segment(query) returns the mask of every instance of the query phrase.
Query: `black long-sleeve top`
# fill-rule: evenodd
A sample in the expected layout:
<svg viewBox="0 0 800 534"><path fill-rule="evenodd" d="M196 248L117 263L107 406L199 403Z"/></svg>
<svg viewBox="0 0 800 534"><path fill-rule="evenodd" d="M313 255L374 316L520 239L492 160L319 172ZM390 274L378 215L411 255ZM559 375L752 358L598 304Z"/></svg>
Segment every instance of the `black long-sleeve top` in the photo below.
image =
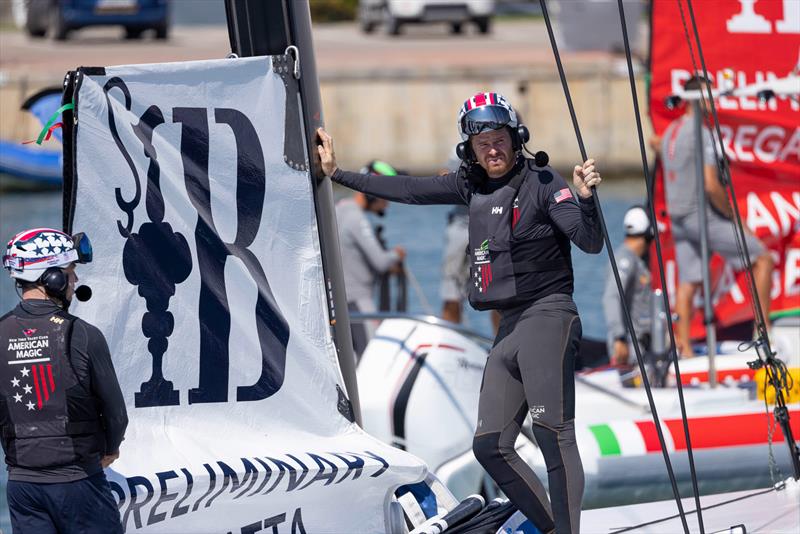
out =
<svg viewBox="0 0 800 534"><path fill-rule="evenodd" d="M603 236L593 200L580 198L576 201L574 197L559 201L557 195L565 189L569 191L566 181L551 167L537 168L531 160L523 159L506 176L496 179L484 180L484 184L478 188L480 193L490 193L507 184L515 174L524 170L534 170L538 180L527 180L520 190L519 200L520 218L514 235L523 239L534 239L554 233L553 225L583 251L589 253L599 253L603 246ZM439 176L426 177L369 175L345 171L337 169L333 175L332 180L353 189L392 201L410 204L469 204L471 184L465 173L461 171Z"/></svg>
<svg viewBox="0 0 800 534"><path fill-rule="evenodd" d="M128 424L127 412L123 397L111 359L107 342L99 329L77 317L74 323L70 340L70 362L79 382L90 391L95 399L104 435L104 450L100 450L84 464L66 465L41 469L28 469L17 466L9 467L9 479L28 482L43 483L59 483L77 480L93 475L102 470L100 462L102 456L118 452ZM59 310L56 304L49 300L29 300L21 301L14 311L15 315L37 317L51 314Z"/></svg>
<svg viewBox="0 0 800 534"><path fill-rule="evenodd" d="M463 168L456 172L441 176L425 177L367 175L338 170L332 176L333 180L353 189L388 200L410 204L456 204L469 205L473 193L490 194L507 184L518 173L527 173L518 193L518 218L512 229L512 261L517 262L550 260L570 252L564 236L586 253L599 253L603 246L603 236L593 199L576 199L562 177L550 167L539 168L530 160L520 158L508 175L490 180L480 168L469 171ZM572 268L549 271L520 273L517 283L517 300L529 303L554 293L572 294L574 289ZM541 249L544 238L555 238L551 249Z"/></svg>

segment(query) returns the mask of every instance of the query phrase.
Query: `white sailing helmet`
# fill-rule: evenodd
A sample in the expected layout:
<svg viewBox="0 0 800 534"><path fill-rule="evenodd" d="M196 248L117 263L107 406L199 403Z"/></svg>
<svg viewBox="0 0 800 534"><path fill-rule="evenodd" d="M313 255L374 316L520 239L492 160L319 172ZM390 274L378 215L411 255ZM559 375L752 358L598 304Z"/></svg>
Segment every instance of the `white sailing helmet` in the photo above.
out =
<svg viewBox="0 0 800 534"><path fill-rule="evenodd" d="M92 252L91 245L85 234L77 234L73 237L61 231L49 228L36 228L17 233L8 243L6 253L3 257L3 267L7 269L11 277L18 280L29 282L36 282L50 267L65 267L75 262L84 263L91 261Z"/></svg>
<svg viewBox="0 0 800 534"><path fill-rule="evenodd" d="M639 205L629 208L625 215L623 223L625 228L625 236L644 236L649 235L652 231L649 217L645 209Z"/></svg>

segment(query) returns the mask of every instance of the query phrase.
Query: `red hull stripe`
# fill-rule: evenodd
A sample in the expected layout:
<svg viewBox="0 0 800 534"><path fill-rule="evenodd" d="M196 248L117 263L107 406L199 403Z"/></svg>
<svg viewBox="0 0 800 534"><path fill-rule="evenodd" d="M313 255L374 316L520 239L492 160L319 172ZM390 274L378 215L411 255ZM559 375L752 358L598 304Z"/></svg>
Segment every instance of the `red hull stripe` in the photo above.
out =
<svg viewBox="0 0 800 534"><path fill-rule="evenodd" d="M657 432L655 425L652 421L640 421L635 423L639 429L645 444L646 450L648 453L653 452L657 452L661 450Z"/></svg>
<svg viewBox="0 0 800 534"><path fill-rule="evenodd" d="M688 425L693 448L699 449L745 445L756 445L768 442L768 428L769 420L766 413L758 413L708 417L690 418ZM672 437L676 450L686 450L686 442L681 419L673 419L664 421ZM790 412L792 432L796 435L800 435L800 410L795 410ZM778 442L784 439L780 427L776 426L772 442Z"/></svg>

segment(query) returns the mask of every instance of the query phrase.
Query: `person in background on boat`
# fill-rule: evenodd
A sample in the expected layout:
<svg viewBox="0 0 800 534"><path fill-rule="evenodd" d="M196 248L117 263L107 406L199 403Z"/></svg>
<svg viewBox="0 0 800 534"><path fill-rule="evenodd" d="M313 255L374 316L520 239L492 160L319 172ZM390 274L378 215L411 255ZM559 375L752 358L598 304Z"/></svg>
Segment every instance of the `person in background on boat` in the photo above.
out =
<svg viewBox="0 0 800 534"><path fill-rule="evenodd" d="M467 205L461 204L452 207L447 216L448 220L445 232L445 243L442 261L442 279L440 287L440 295L443 301L442 314L443 319L456 323L462 323L463 302L467 298L470 268L468 246L469 211ZM438 174L445 175L458 170L462 163L455 153L448 160L445 168ZM498 310L491 310L491 321L495 335L499 329L500 317Z"/></svg>
<svg viewBox="0 0 800 534"><path fill-rule="evenodd" d="M91 244L84 234L70 236L54 229L38 228L16 234L9 242L3 264L15 281L22 300L14 309L0 318L0 350L5 361L0 366L0 426L8 473L7 499L14 532L75 532L105 534L122 532L119 512L103 470L117 459L128 421L125 405L104 335L95 327L67 312L78 278L75 272L76 263L86 263L92 260Z"/></svg>
<svg viewBox="0 0 800 534"><path fill-rule="evenodd" d="M581 323L572 297L573 279L570 240L589 253L601 252L604 240L590 189L602 181L592 158L573 168L575 195L558 173L546 165L546 155L539 152L534 160L525 158L522 151L529 135L505 97L493 92L472 95L460 109L457 124L463 141L457 149L463 163L457 172L431 177L398 176L389 178L343 171L337 167L332 138L319 128L321 165L326 175L347 187L389 200L413 204L464 204L469 206L470 302L475 309L499 309L503 319L485 367L473 447L474 455L519 510L542 532L578 533L584 480L574 427L574 363L581 336ZM540 480L516 452L514 444L528 412L533 419L533 431L548 468L550 501Z"/></svg>
<svg viewBox="0 0 800 534"><path fill-rule="evenodd" d="M646 209L640 206L634 206L626 212L623 222L625 233L624 241L614 252L624 293L626 305L630 312L642 354L649 350L650 342L650 325L651 275L646 259L654 234ZM607 344L610 363L619 369L623 385L630 387L639 385L640 381L637 370L635 352L632 347L631 339L626 330L621 300L613 274L609 270L602 299L607 331Z"/></svg>
<svg viewBox="0 0 800 534"><path fill-rule="evenodd" d="M695 128L692 120L693 106L687 104L684 115L672 122L665 131L661 140L660 152L665 179L666 203L672 226L679 280L675 308L678 317L676 325L676 348L683 357L693 356L690 333L694 296L702 286L701 239L696 170ZM702 133L704 172L703 179L708 201L706 208L710 254L720 254L738 270L745 268L738 251L733 220L733 212L718 173L716 154L722 155L722 148L718 140L716 151L711 130L703 124ZM753 276L764 316L769 321L771 282L774 263L771 255L761 242L746 229L745 237L753 268ZM702 91L707 95L707 80L700 76L693 76L683 86L686 91ZM710 113L702 102L703 115Z"/></svg>
<svg viewBox="0 0 800 534"><path fill-rule="evenodd" d="M468 234L469 214L467 204L454 205L447 214L447 225L445 229L445 241L442 259L440 293L443 303L441 318L454 323L461 323L463 304L466 297L469 278ZM443 176L458 170L462 161L454 153L448 160L445 167L439 174Z"/></svg>
<svg viewBox="0 0 800 534"><path fill-rule="evenodd" d="M376 313L375 294L378 278L384 273L402 269L402 262L406 255L404 247L397 246L387 251L381 244L376 233L367 216L368 212L383 218L388 205L388 201L373 195L356 192L350 197L341 200L335 205L348 307L351 312L364 313ZM351 322L351 328L354 350L358 360L371 338L374 329L372 321L364 321L359 323ZM398 173L387 163L380 161L372 161L362 171L363 173L384 176L393 176Z"/></svg>

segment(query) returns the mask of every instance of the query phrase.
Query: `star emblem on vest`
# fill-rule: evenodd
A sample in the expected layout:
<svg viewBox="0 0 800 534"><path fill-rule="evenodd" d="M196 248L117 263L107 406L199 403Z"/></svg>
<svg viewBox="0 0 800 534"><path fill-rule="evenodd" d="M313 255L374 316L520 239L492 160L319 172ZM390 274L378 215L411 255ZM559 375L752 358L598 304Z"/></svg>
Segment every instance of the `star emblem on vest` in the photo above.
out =
<svg viewBox="0 0 800 534"><path fill-rule="evenodd" d="M25 366L19 370L20 378L14 376L11 381L14 387L18 387L21 382L21 378L26 378L33 381L33 386L30 382L26 382L22 387L24 395L17 394L14 399L18 402L27 401L28 410L41 410L44 405L50 398L51 394L55 392L55 386L52 365L47 358L45 362L34 364L29 368ZM32 395L30 399L24 397L28 395Z"/></svg>
<svg viewBox="0 0 800 534"><path fill-rule="evenodd" d="M22 403L29 411L42 410L44 405L49 401L51 396L55 391L55 384L52 366L48 357L42 363L20 366L18 365L10 381L13 388L17 388L13 392L14 403ZM23 362L17 361L9 364L20 364Z"/></svg>

